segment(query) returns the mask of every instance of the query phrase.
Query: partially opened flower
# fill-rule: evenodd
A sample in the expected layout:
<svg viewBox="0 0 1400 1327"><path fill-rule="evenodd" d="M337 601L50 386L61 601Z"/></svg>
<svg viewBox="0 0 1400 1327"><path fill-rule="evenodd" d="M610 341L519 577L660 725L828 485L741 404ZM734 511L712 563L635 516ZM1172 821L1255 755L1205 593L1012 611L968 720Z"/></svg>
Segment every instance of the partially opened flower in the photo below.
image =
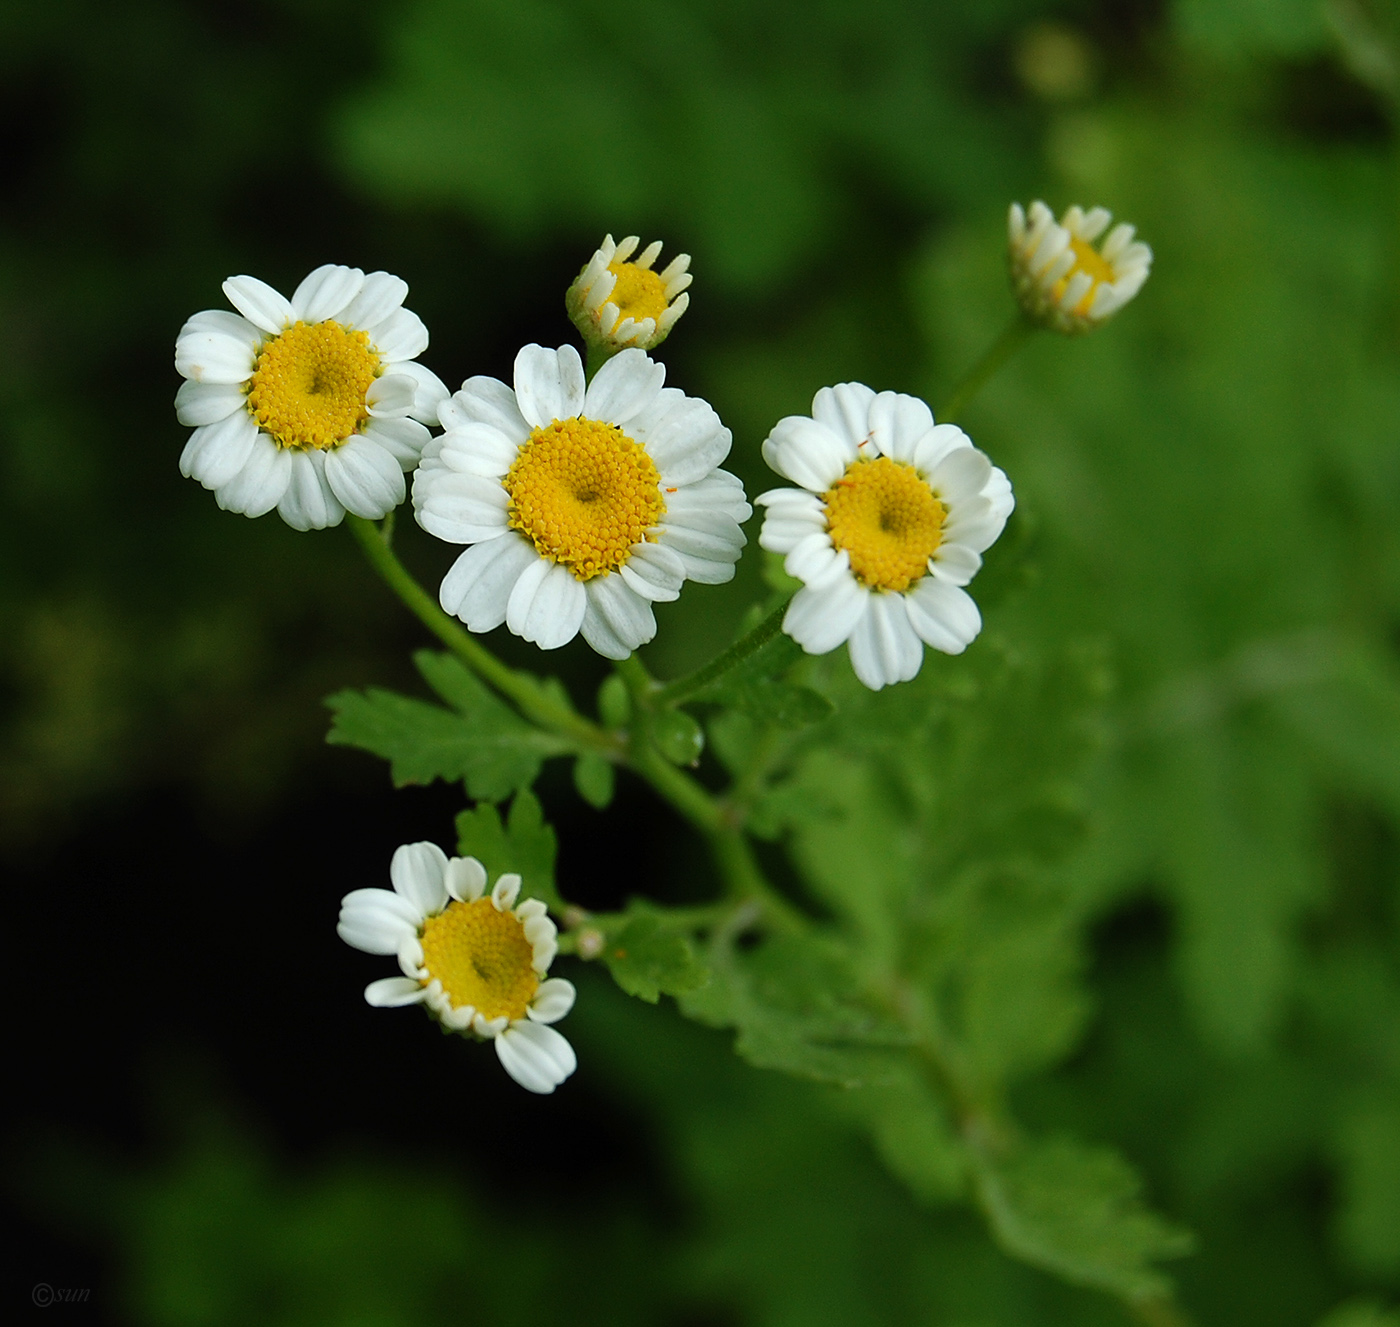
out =
<svg viewBox="0 0 1400 1327"><path fill-rule="evenodd" d="M390 274L329 265L314 270L288 299L252 276L232 276L222 288L238 312L206 311L192 316L177 338L175 365L186 380L175 398L179 421L195 428L180 459L181 472L213 490L220 507L256 518L275 508L289 525L302 530L337 525L347 510L368 519L382 517L405 499L404 472L416 466L447 388L415 359L428 346L428 334L419 317L402 307L408 284Z"/></svg>
<svg viewBox="0 0 1400 1327"><path fill-rule="evenodd" d="M1034 201L1027 215L1018 203L1011 204L1008 222L1012 284L1025 313L1039 324L1069 334L1085 332L1115 313L1137 294L1151 272L1152 252L1147 244L1134 240L1134 227L1122 223L1112 229L1097 250L1093 244L1108 228L1112 214L1100 206L1087 211L1072 205L1058 223L1046 203Z"/></svg>
<svg viewBox="0 0 1400 1327"><path fill-rule="evenodd" d="M911 396L848 383L818 390L809 416L783 418L762 445L765 459L772 468L801 487L771 490L755 500L767 509L759 541L765 549L786 555L785 570L803 583L785 614L783 629L809 653L822 655L847 642L856 676L872 690L916 676L926 644L946 653L961 653L981 629L980 613L964 587L981 567L981 553L998 538L1015 503L1008 479L955 425L936 425L927 404Z"/></svg>
<svg viewBox="0 0 1400 1327"><path fill-rule="evenodd" d="M685 580L728 582L746 540L739 526L752 513L739 479L717 468L730 451L731 434L708 403L663 386L665 369L638 349L624 350L606 363L586 387L582 361L572 346L553 350L531 344L516 356L513 388L491 377L472 377L439 411L446 432L430 443L414 479L413 498L419 524L445 541L471 545L450 569L440 588L441 605L479 633L506 623L511 631L546 650L561 646L580 634L605 657L622 659L656 634L652 603L676 599Z"/></svg>
<svg viewBox="0 0 1400 1327"><path fill-rule="evenodd" d="M660 273L653 270L663 244L656 240L633 259L640 237L630 236L617 245L609 234L566 293L566 308L587 343L615 351L629 346L650 350L661 343L688 306L689 254L678 255Z"/></svg>
<svg viewBox="0 0 1400 1327"><path fill-rule="evenodd" d="M476 858L448 858L434 843L421 842L402 846L395 853L389 870L394 890L367 888L353 891L343 898L337 932L349 944L368 953L397 956L403 976L379 979L365 989L369 1004L384 1007L420 1004L448 1030L494 1041L499 1059L511 1077L530 1091L549 1094L574 1071L577 1061L569 1042L551 1026L571 1011L576 989L566 979L545 977L557 950L556 929L540 899L518 900L521 876L502 874L489 894L484 894L488 874Z"/></svg>

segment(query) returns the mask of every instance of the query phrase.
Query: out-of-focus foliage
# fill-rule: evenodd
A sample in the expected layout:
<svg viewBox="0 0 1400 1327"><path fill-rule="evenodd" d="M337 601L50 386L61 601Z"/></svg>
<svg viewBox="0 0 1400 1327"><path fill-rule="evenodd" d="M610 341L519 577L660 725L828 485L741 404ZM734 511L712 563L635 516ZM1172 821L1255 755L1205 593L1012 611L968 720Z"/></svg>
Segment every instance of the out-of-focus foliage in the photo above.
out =
<svg viewBox="0 0 1400 1327"><path fill-rule="evenodd" d="M399 1322L532 1320L755 1323L1108 1324L1147 1292L1168 1255L1183 1301L1202 1324L1389 1327L1400 1288L1400 526L1400 259L1385 65L1391 4L1181 0L1171 5L658 2L640 16L594 3L420 1L389 13L280 0L255 38L154 0L120 13L50 5L5 17L0 52L18 95L62 106L1 219L0 282L16 397L4 426L12 494L4 665L16 703L0 777L10 837L87 798L196 767L218 801L259 801L294 787L322 691L382 675L387 610L349 569L350 542L227 518L172 469L181 439L150 361L231 270L290 279L327 257L409 271L445 378L505 370L514 346L482 340L486 326L565 338L517 302L554 300L603 230L654 233L695 254L694 306L665 349L672 381L711 399L737 435L733 465L754 493L769 484L757 443L822 384L851 377L940 399L1008 317L1001 230L1010 198L1108 204L1155 246L1156 273L1134 305L1093 338L1035 341L962 421L1017 485L1018 514L974 586L988 629L964 659L927 658L919 681L871 697L837 660L764 659L695 703L714 760L747 790L754 829L791 856L790 893L824 918L818 936L692 935L645 901L607 914L602 958L629 995L671 995L721 1037L587 981L578 1008L581 1090L640 1120L674 1211L657 1222L637 1185L561 1217L414 1161L317 1166L289 1179L249 1142L206 1142L98 1194L135 1322ZM552 893L556 842L529 787L551 750L439 657L419 665L447 707L378 690L337 697L337 738L395 759L397 780L463 779L480 804L458 817L459 847ZM691 665L763 595L754 555L729 589L688 588L646 656L663 677ZM621 881L624 896L693 902L662 876ZM578 764L578 791L606 806L612 770ZM578 697L598 681L582 656L558 664ZM463 740L424 759L423 716ZM286 88L325 88L316 107L287 111ZM440 1127L477 1129L462 1101Z"/></svg>

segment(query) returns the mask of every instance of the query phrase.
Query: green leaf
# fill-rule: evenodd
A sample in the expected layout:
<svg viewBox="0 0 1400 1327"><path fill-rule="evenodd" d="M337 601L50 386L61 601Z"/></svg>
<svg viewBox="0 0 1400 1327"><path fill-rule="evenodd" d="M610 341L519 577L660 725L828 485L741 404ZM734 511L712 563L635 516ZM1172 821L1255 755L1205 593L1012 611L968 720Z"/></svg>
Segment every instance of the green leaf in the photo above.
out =
<svg viewBox="0 0 1400 1327"><path fill-rule="evenodd" d="M391 761L391 777L397 786L463 779L472 798L499 801L534 782L545 758L568 751L559 739L535 729L496 698L450 655L421 651L413 659L431 687L454 708L449 709L380 688L341 691L326 700L334 715L327 742L364 749Z"/></svg>
<svg viewBox="0 0 1400 1327"><path fill-rule="evenodd" d="M1126 1162L1110 1149L1090 1148L1067 1138L1029 1144L1004 1163L982 1162L977 1174L978 1193L996 1239L1008 1253L1075 1283L1138 1300L1164 1294L1170 1281L1150 1264L1157 1260L1182 1256L1192 1248L1191 1235L1150 1211L1139 1201L1140 1182Z"/></svg>
<svg viewBox="0 0 1400 1327"><path fill-rule="evenodd" d="M523 895L541 898L554 910L562 909L553 874L558 843L553 828L545 822L539 801L529 789L521 789L514 797L504 823L496 806L487 801L459 813L456 819L459 855L475 857L483 863L493 881L503 873L521 874Z"/></svg>
<svg viewBox="0 0 1400 1327"><path fill-rule="evenodd" d="M697 956L688 934L668 923L666 911L635 899L618 921L606 929L606 945L601 955L619 986L628 994L655 1004L661 994L682 995L701 989L710 979L709 969Z"/></svg>
<svg viewBox="0 0 1400 1327"><path fill-rule="evenodd" d="M815 934L777 936L741 953L723 931L713 938L705 954L714 975L706 987L681 999L682 1011L709 1025L736 1028L735 1050L755 1066L848 1087L891 1080L898 1072L900 1053L909 1040L905 1031L863 1000L840 945Z"/></svg>
<svg viewBox="0 0 1400 1327"><path fill-rule="evenodd" d="M605 808L612 802L615 786L615 774L613 764L600 755L591 753L578 757L573 768L573 778L576 789L586 802L600 810Z"/></svg>
<svg viewBox="0 0 1400 1327"><path fill-rule="evenodd" d="M872 1084L839 1095L835 1101L843 1113L858 1120L869 1133L883 1162L922 1201L939 1206L961 1196L966 1189L967 1157L945 1104L911 1063L885 1083Z"/></svg>

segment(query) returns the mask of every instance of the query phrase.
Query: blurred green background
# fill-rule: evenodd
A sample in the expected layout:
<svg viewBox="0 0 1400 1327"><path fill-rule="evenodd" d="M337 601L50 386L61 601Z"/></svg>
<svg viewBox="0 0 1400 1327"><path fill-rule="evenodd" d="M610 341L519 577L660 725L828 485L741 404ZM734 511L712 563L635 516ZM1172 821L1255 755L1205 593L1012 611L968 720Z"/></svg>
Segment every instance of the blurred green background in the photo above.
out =
<svg viewBox="0 0 1400 1327"><path fill-rule="evenodd" d="M339 895L379 880L395 844L448 838L459 789L390 790L382 765L323 745L325 693L373 681L417 689L406 653L423 638L357 560L351 538L229 516L178 474L172 337L230 273L252 272L285 290L325 260L401 273L434 337L425 361L448 381L508 370L521 343L564 341L563 289L607 229L693 254L693 306L664 351L671 382L712 401L736 435L731 467L760 492L762 436L823 384L853 378L939 400L1008 318L1003 222L1010 199L1107 204L1155 247L1155 275L1121 319L1084 341L1037 338L962 421L1016 484L1019 512L974 590L987 612L987 648L1092 646L1113 675L1077 880L1090 1011L1072 1046L1017 1091L1025 1119L1117 1145L1145 1175L1152 1202L1198 1237L1174 1272L1199 1324L1371 1327L1400 1323L1400 182L1396 165L1397 13L1387 0L934 0L661 0L627 11L590 0L256 0L236 6L162 0L12 2L0 10L5 183L0 199L0 336L10 394L0 423L7 508L0 578L0 840L17 977L6 1147L9 1193L30 1232L10 1257L13 1302L41 1283L93 1292L47 1312L129 1324L631 1323L715 1327L922 1323L945 1327L1121 1323L1122 1306L1007 1260L963 1209L919 1201L885 1173L836 1094L744 1066L719 1035L632 1001L577 964L579 1073L555 1099L536 1100L423 1020L364 1007L365 966L333 937ZM706 887L687 832L632 785L604 815L588 811L554 770L540 791L561 838L560 888L582 904L696 896ZM762 592L752 557L731 587L694 587L665 610L647 662L663 677L698 662ZM586 701L603 670L580 642L549 662ZM453 553L408 530L403 555L429 581Z"/></svg>

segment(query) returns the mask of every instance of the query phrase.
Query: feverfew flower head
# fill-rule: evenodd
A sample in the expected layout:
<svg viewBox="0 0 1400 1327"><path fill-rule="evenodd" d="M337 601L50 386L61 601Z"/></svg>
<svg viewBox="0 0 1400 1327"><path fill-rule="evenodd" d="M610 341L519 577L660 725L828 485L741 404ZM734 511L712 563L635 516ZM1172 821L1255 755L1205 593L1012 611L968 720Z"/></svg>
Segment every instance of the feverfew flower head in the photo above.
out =
<svg viewBox="0 0 1400 1327"><path fill-rule="evenodd" d="M981 566L981 554L998 538L1015 503L1008 479L955 425L936 425L927 404L911 396L848 383L818 390L809 416L781 419L762 446L765 459L774 470L801 486L770 491L755 500L767 509L759 541L765 549L786 555L786 572L804 582L785 614L783 629L809 653L822 655L847 642L856 677L872 690L915 677L921 665L924 644L949 654L961 653L981 629L980 613L964 588Z"/></svg>
<svg viewBox="0 0 1400 1327"><path fill-rule="evenodd" d="M509 1075L530 1091L549 1094L574 1071L577 1061L569 1042L551 1026L571 1010L577 993L569 981L545 976L557 951L557 931L540 899L518 900L522 877L505 873L486 895L487 872L476 858L448 858L434 843L421 842L402 846L395 852L390 869L393 891L366 887L344 897L336 931L349 944L368 953L397 956L403 976L379 979L366 987L365 998L371 1005L385 1007L420 1004L448 1030L494 1041L498 1057Z"/></svg>
<svg viewBox="0 0 1400 1327"><path fill-rule="evenodd" d="M220 508L256 517L276 508L288 524L301 531L337 525L347 510L365 518L381 518L405 499L404 472L417 465L446 389L433 373L413 361L428 346L428 333L419 317L402 307L408 284L389 274L329 265L314 270L288 299L253 276L234 276L222 288L237 313L215 310L194 314L177 337L175 366L186 380L175 397L178 419L195 429L180 459L181 472L213 490Z"/></svg>
<svg viewBox="0 0 1400 1327"><path fill-rule="evenodd" d="M1123 223L1113 228L1097 250L1092 245L1108 228L1112 214L1100 206L1086 212L1076 205L1069 208L1058 223L1045 203L1036 200L1027 215L1018 203L1011 204L1008 225L1012 283L1023 310L1036 323L1067 334L1084 333L1108 318L1135 296L1149 276L1153 253L1147 244L1134 240L1134 227Z"/></svg>
<svg viewBox="0 0 1400 1327"><path fill-rule="evenodd" d="M652 349L662 342L688 306L689 254L678 255L659 273L653 268L663 246L658 240L632 259L640 238L631 235L617 245L609 234L566 293L566 309L587 344L612 352L629 347Z"/></svg>
<svg viewBox="0 0 1400 1327"><path fill-rule="evenodd" d="M625 349L609 360L586 386L583 364L572 346L553 350L530 344L515 359L513 387L489 377L473 377L439 409L445 433L433 439L414 478L413 499L419 524L445 541L470 545L449 571L440 589L441 606L479 633L506 623L511 631L546 650L561 647L580 633L599 654L620 660L656 634L652 602L675 600L686 578L710 584L729 581L746 540L739 526L752 513L739 479L717 468L730 451L731 435L708 403L663 386L665 370L639 349Z"/></svg>

